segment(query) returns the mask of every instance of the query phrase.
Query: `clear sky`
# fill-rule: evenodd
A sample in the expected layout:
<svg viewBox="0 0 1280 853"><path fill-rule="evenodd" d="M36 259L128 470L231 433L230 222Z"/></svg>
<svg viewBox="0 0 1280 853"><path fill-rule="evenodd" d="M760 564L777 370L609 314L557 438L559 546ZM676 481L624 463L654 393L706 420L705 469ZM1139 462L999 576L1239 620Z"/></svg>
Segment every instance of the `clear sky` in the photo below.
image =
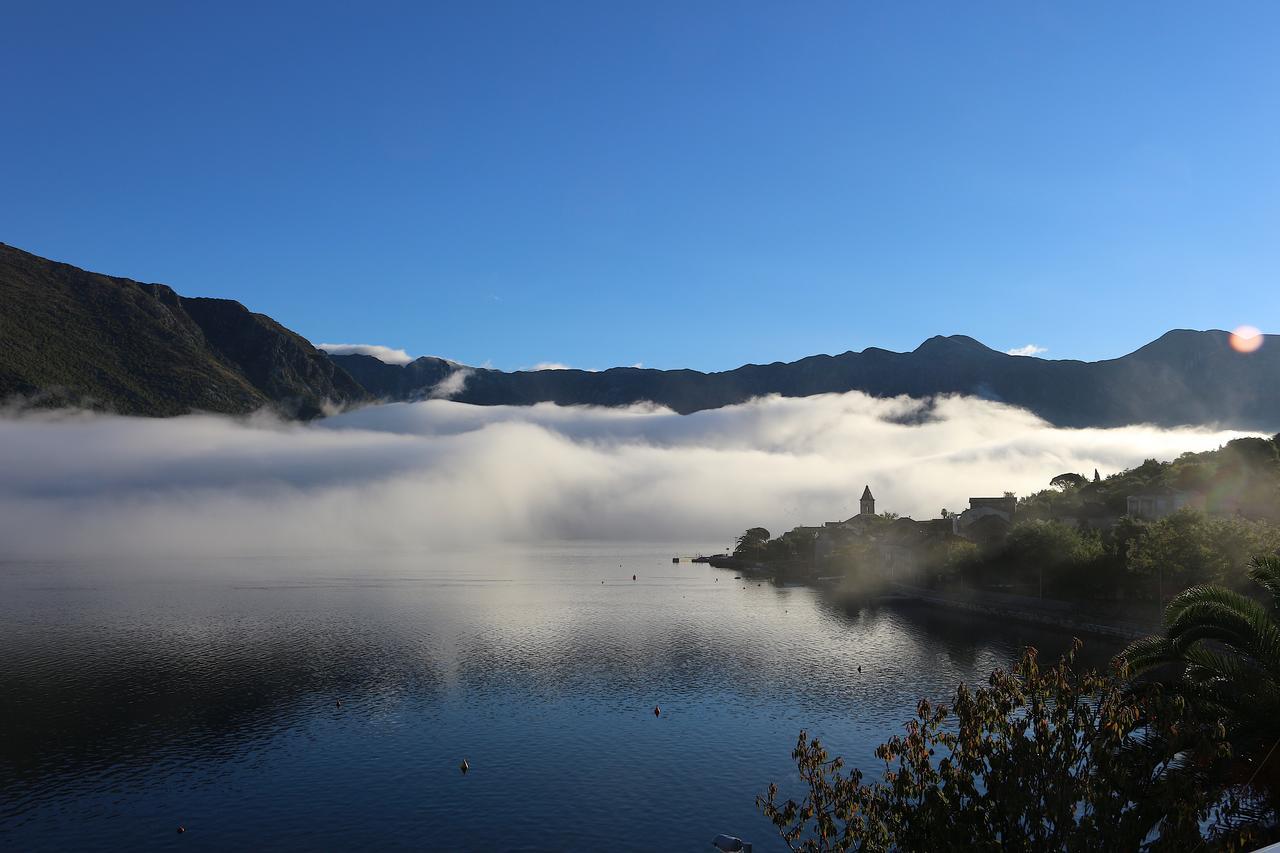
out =
<svg viewBox="0 0 1280 853"><path fill-rule="evenodd" d="M184 294L235 298L318 342L372 343L510 369L550 361L589 368L623 364L711 369L875 346L909 350L931 334L967 333L1000 350L1035 343L1050 357L1116 357L1174 327L1280 326L1280 3L975 3L591 2L311 3L5 3L0 21L0 241L90 269L170 284Z"/></svg>

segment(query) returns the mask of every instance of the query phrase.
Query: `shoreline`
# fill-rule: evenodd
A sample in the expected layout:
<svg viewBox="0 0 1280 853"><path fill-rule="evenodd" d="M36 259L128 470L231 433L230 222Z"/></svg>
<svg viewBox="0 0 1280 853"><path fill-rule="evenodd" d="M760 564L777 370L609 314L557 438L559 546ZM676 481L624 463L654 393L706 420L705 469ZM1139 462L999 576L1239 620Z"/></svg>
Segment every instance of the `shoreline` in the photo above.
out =
<svg viewBox="0 0 1280 853"><path fill-rule="evenodd" d="M935 590L899 584L889 584L889 591L874 597L878 602L933 607L977 615L996 620L1010 620L1096 636L1129 641L1159 633L1162 629L1157 622L1147 623L1113 619L1101 615L1078 613L1071 603L1054 600L1038 603L1034 599L1013 601L1014 597L996 593L968 592L961 596Z"/></svg>
<svg viewBox="0 0 1280 853"><path fill-rule="evenodd" d="M888 581L880 592L866 596L867 600L887 604L934 607L995 620L1016 621L1075 633L1128 641L1160 633L1162 629L1159 619L1128 619L1081 611L1075 602L1056 599L1040 599L982 590L946 591ZM852 597L838 586L840 576L820 577L807 576L789 578L775 567L717 555L707 560L711 567L734 571L755 578L767 577L774 582L792 582L831 592L847 600Z"/></svg>

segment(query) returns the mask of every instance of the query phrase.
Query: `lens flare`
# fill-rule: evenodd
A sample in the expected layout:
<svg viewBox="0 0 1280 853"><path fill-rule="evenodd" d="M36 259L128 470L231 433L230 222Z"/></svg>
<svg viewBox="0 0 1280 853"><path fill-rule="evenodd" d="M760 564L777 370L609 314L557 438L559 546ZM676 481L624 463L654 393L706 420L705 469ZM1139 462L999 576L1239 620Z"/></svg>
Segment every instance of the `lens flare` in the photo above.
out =
<svg viewBox="0 0 1280 853"><path fill-rule="evenodd" d="M1247 325L1242 325L1234 330L1230 335L1230 346L1239 353L1253 353L1261 347L1264 341L1264 336L1258 328Z"/></svg>

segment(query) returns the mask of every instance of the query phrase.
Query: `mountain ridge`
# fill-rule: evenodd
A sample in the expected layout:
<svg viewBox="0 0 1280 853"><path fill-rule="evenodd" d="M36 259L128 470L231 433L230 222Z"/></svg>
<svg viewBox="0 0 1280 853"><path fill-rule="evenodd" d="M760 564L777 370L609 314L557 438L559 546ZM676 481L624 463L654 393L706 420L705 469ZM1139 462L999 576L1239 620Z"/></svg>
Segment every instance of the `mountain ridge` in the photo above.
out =
<svg viewBox="0 0 1280 853"><path fill-rule="evenodd" d="M86 271L0 244L0 401L16 398L37 406L78 405L130 414L166 416L198 411L244 414L268 406L290 417L312 418L332 409L380 401L405 401L440 396L475 405L529 405L539 403L610 406L652 403L685 414L775 394L794 397L859 390L875 397L969 395L1023 407L1059 427L1105 427L1148 422L1157 426L1208 425L1273 432L1280 428L1280 340L1270 336L1256 353L1241 354L1231 348L1227 331L1175 329L1125 355L1094 362L1009 355L966 335L934 335L907 353L875 347L710 372L620 366L597 372L572 369L503 372L425 355L406 364L389 364L367 354L327 354L273 319L231 300L181 296L170 287Z"/></svg>
<svg viewBox="0 0 1280 853"><path fill-rule="evenodd" d="M457 371L465 371L465 383L448 396L455 401L484 405L553 402L565 405L623 405L645 402L661 404L683 414L738 403L763 395L802 396L858 390L879 397L905 395L918 398L950 394L982 397L1024 407L1058 426L1081 427L1150 423L1161 426L1212 425L1273 431L1280 427L1280 402L1271 391L1280 379L1280 349L1273 340L1251 355L1233 351L1227 331L1174 330L1126 355L1096 362L1011 355L989 348L967 335L933 336L911 352L895 352L875 347L833 355L813 355L790 363L750 364L720 372L622 367L595 372L572 369L505 372L484 368L461 367L434 357L424 357L403 366L360 364L377 358L355 354L330 356L356 376L374 396L388 400L412 400L432 395L432 387ZM407 377L414 372L424 379L419 385Z"/></svg>
<svg viewBox="0 0 1280 853"><path fill-rule="evenodd" d="M168 286L100 274L39 257L0 242L0 399L47 407L70 405L134 415L168 416L200 411L242 415L268 406L289 417L314 418L330 408L369 400L368 392L306 340L265 315L253 313L236 301L182 296Z"/></svg>

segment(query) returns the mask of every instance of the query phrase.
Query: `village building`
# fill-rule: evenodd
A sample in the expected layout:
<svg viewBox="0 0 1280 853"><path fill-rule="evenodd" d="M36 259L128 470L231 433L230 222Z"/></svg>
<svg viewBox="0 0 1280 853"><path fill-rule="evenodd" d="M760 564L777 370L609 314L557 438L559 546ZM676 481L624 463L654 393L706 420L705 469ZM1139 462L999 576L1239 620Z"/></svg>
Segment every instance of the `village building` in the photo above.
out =
<svg viewBox="0 0 1280 853"><path fill-rule="evenodd" d="M854 538L864 536L875 526L877 519L875 512L875 499L868 485L864 485L864 490L859 500L860 512L856 515L843 521L828 521L816 532L814 544L814 560L820 562L827 561L833 556L836 550Z"/></svg>
<svg viewBox="0 0 1280 853"><path fill-rule="evenodd" d="M1183 508L1197 503L1197 497L1189 493L1165 487L1157 487L1140 494L1128 496L1126 500L1126 514L1132 518L1149 521L1156 521L1166 517Z"/></svg>
<svg viewBox="0 0 1280 853"><path fill-rule="evenodd" d="M858 545L870 547L884 575L893 581L908 583L919 582L926 571L938 561L948 542L961 537L985 546L1003 540L1012 524L1017 500L1011 493L998 498L972 497L968 510L958 515L921 521L906 517L891 520L875 514L875 498L867 484L859 500L860 513L842 521L830 521L814 531L814 560L817 565L829 563L843 549Z"/></svg>
<svg viewBox="0 0 1280 853"><path fill-rule="evenodd" d="M953 532L957 535L974 542L981 546L989 546L1003 541L1014 522L1017 500L1010 492L1001 497L970 497L968 509L952 518Z"/></svg>
<svg viewBox="0 0 1280 853"><path fill-rule="evenodd" d="M955 536L952 530L950 519L934 519L920 522L910 518L899 518L894 521L876 543L883 572L891 582L913 583L919 581L930 568L936 564L939 548Z"/></svg>

